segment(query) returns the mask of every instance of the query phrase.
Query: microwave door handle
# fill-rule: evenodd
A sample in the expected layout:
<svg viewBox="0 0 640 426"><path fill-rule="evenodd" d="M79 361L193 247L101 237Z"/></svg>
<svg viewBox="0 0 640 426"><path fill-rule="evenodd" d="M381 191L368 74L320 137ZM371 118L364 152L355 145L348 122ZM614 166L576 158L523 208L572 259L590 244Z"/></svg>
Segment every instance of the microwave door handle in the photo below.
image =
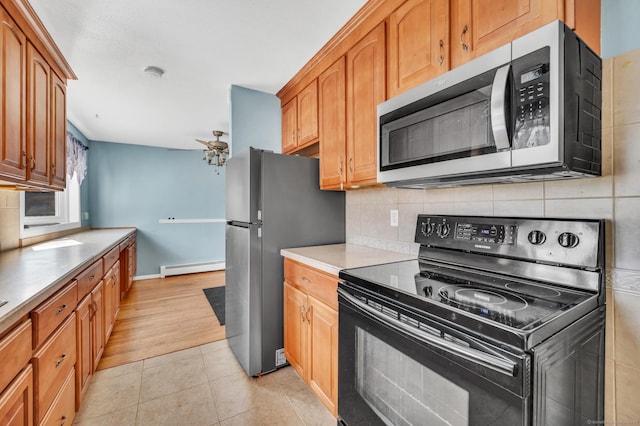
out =
<svg viewBox="0 0 640 426"><path fill-rule="evenodd" d="M511 145L508 132L507 121L507 109L505 102L508 79L509 78L510 64L496 70L491 92L491 120L494 139L497 150L509 149Z"/></svg>
<svg viewBox="0 0 640 426"><path fill-rule="evenodd" d="M364 311L384 324L407 336L418 340L447 352L452 353L462 358L474 363L479 364L498 372L511 377L515 377L517 370L517 364L480 351L475 349L460 345L440 337L434 336L422 330L406 324L399 320L389 316L364 303L341 288L338 288L338 293L349 303L355 307Z"/></svg>

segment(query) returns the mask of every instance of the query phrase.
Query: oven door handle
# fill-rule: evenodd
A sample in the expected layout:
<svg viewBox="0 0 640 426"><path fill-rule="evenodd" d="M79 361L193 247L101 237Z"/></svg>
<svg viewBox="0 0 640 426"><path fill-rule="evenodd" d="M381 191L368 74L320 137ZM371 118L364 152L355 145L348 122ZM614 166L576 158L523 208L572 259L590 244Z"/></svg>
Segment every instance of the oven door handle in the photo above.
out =
<svg viewBox="0 0 640 426"><path fill-rule="evenodd" d="M469 361L483 366L511 377L515 377L517 370L517 364L513 362L490 355L475 349L459 345L449 341L441 337L437 337L419 329L406 324L399 320L391 317L362 302L341 288L338 288L338 293L349 303L371 315L383 323L411 338L415 338L425 343L454 354Z"/></svg>

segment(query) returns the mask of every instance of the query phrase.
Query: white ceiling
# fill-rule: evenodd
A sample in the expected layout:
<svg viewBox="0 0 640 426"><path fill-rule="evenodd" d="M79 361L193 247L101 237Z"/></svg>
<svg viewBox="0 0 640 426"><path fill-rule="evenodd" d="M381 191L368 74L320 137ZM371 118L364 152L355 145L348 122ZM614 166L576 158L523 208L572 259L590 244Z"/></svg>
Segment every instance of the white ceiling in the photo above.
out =
<svg viewBox="0 0 640 426"><path fill-rule="evenodd" d="M203 148L193 138L212 138L211 130L229 131L229 115L228 94L232 84L275 94L364 4L366 0L184 0L29 0L79 79L68 82L67 103L67 118L90 140L179 148ZM143 74L144 66L159 66L167 72L161 80Z"/></svg>

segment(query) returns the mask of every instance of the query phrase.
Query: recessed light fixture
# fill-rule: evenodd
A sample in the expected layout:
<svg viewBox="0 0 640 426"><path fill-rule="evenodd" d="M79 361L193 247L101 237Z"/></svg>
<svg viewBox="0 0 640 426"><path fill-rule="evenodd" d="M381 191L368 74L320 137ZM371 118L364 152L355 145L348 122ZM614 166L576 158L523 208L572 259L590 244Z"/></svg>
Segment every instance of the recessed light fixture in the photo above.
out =
<svg viewBox="0 0 640 426"><path fill-rule="evenodd" d="M165 72L162 68L155 66L146 66L143 71L149 76L156 78L162 78L162 77Z"/></svg>

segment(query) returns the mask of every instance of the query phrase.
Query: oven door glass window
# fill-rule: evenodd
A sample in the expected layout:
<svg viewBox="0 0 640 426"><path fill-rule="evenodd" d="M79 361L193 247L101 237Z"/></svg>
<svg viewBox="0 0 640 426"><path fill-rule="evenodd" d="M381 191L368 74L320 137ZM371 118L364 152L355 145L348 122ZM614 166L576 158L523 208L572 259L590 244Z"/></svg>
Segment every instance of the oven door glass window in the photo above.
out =
<svg viewBox="0 0 640 426"><path fill-rule="evenodd" d="M357 362L355 383L357 391L383 422L389 425L413 424L444 425L468 425L469 392L450 381L361 328L357 328L356 358Z"/></svg>

